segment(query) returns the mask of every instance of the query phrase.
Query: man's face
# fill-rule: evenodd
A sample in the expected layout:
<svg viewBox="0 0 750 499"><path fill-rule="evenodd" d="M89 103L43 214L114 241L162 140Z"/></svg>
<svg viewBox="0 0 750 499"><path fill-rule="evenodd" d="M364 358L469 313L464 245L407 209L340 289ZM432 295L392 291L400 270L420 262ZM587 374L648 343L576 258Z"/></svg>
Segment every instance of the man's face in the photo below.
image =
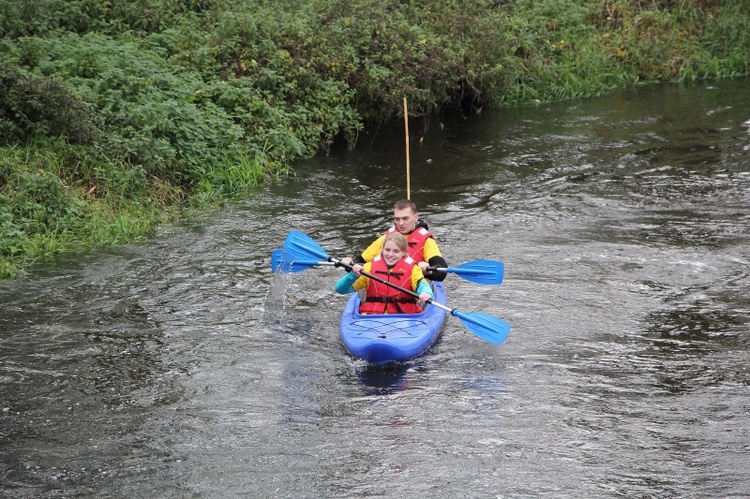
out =
<svg viewBox="0 0 750 499"><path fill-rule="evenodd" d="M406 235L414 231L418 219L418 215L407 208L402 210L394 210L394 217L395 225L398 231L403 234Z"/></svg>

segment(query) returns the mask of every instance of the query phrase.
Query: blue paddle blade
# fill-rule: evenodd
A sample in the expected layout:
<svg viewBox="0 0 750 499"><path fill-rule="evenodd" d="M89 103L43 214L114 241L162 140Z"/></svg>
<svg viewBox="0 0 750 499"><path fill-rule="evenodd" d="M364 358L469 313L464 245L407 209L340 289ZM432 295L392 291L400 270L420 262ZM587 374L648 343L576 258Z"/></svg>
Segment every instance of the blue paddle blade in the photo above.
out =
<svg viewBox="0 0 750 499"><path fill-rule="evenodd" d="M290 273L298 272L306 269L312 266L325 265L333 265L328 262L308 259L304 260L299 259L295 260L293 256L289 256L285 262L284 259L284 251L281 249L274 249L271 254L271 269L275 272L283 269L283 272Z"/></svg>
<svg viewBox="0 0 750 499"><path fill-rule="evenodd" d="M491 343L499 345L503 343L507 337L510 331L510 325L498 318L482 313L477 312L473 313L463 313L452 309L451 314L459 318L470 331L479 337Z"/></svg>
<svg viewBox="0 0 750 499"><path fill-rule="evenodd" d="M279 270L281 262L283 255L283 249L274 249L271 254L271 268L274 272Z"/></svg>
<svg viewBox="0 0 750 499"><path fill-rule="evenodd" d="M327 261L329 258L325 251L318 243L308 236L300 232L292 230L289 233L285 241L278 268L281 272L292 273L305 270L316 265L322 260Z"/></svg>
<svg viewBox="0 0 750 499"><path fill-rule="evenodd" d="M297 259L295 260L293 256L288 256L285 261L283 250L279 249L273 251L271 255L271 267L274 272L281 271L284 273L295 273L320 264L328 264L328 262L321 262L317 260L303 260Z"/></svg>
<svg viewBox="0 0 750 499"><path fill-rule="evenodd" d="M491 285L497 285L502 283L504 270L504 266L502 262L487 260L478 260L462 264L454 268L446 268L447 272L456 274L467 280L475 283Z"/></svg>

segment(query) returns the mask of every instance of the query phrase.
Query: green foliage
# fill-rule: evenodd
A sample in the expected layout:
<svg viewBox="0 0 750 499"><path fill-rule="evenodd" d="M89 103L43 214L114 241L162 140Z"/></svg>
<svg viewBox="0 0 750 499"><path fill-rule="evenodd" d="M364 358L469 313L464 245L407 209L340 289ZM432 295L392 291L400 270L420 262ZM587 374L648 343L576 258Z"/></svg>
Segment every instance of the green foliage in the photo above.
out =
<svg viewBox="0 0 750 499"><path fill-rule="evenodd" d="M54 252L50 243L53 239L64 238L71 227L76 225L86 206L83 200L67 187L50 166L55 160L54 156L39 151L35 154L16 148L3 149L0 158L0 177L3 181L0 190L0 272L13 275L17 262L25 263L38 257L48 255Z"/></svg>
<svg viewBox="0 0 750 499"><path fill-rule="evenodd" d="M105 147L123 156L127 162L142 167L146 173L181 185L188 185L206 169L214 166L214 151L232 149L243 133L242 129L233 123L223 110L210 102L204 102L199 106L194 102L204 83L192 74L174 70L156 55L143 49L133 42L115 40L96 34L83 35L67 35L59 39L28 39L19 44L20 53L26 54L25 60L34 72L50 77L62 78L89 102L108 131Z"/></svg>
<svg viewBox="0 0 750 499"><path fill-rule="evenodd" d="M76 171L67 166L86 151L73 154L64 145L64 141L50 141L22 148L17 146L0 148L0 279L17 276L24 267L40 259L45 259L63 251L133 241L150 233L156 223L167 220L174 211L167 206L152 202L129 201L117 194L108 193L100 182L106 181L96 167L82 163Z"/></svg>
<svg viewBox="0 0 750 499"><path fill-rule="evenodd" d="M16 68L0 63L0 95L4 96L0 102L0 145L29 141L39 137L64 137L74 143L82 143L91 142L98 129L95 123L90 108L58 81L45 77L33 77L23 74Z"/></svg>
<svg viewBox="0 0 750 499"><path fill-rule="evenodd" d="M145 34L160 31L169 27L179 20L182 16L225 9L223 0L140 0L118 1L88 0L6 0L0 3L0 37L15 38L26 36L46 36L54 33L65 32L81 34L87 32L101 32L111 34L119 34L133 31Z"/></svg>
<svg viewBox="0 0 750 499"><path fill-rule="evenodd" d="M603 43L617 63L614 68L635 81L676 81L745 75L750 71L750 37L748 33L750 18L747 14L750 2L743 0L737 2L728 0L682 0L655 2L618 0L604 0L597 8L592 10L592 21L596 24Z"/></svg>
<svg viewBox="0 0 750 499"><path fill-rule="evenodd" d="M0 277L13 275L30 262L66 249L119 243L142 237L178 207L218 201L288 172L294 160L328 150L335 141L352 146L363 127L378 125L402 113L402 98L407 97L411 115L429 115L451 105L469 113L488 107L597 95L618 86L640 82L748 75L750 68L750 0L508 0L431 2L416 0L277 0L269 3L234 0L136 0L131 2L94 0L6 0L0 3Z"/></svg>

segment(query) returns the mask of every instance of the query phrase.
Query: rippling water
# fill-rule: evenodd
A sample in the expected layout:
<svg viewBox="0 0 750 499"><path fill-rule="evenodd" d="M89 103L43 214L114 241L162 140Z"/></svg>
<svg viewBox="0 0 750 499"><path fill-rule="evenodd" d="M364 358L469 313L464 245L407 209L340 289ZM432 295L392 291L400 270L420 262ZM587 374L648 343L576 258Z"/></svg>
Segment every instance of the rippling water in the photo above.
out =
<svg viewBox="0 0 750 499"><path fill-rule="evenodd" d="M74 255L32 270L26 278L0 285L0 495L11 497L360 497L745 497L750 495L750 265L750 149L748 80L699 85L646 87L589 100L485 113L478 119L434 118L423 141L412 138L412 198L427 218L450 264L488 258L505 262L505 282L499 287L479 286L452 275L447 281L450 306L499 316L513 325L511 335L500 348L484 342L450 317L441 340L425 357L390 368L373 368L348 357L338 337L338 317L346 299L331 290L340 271L329 267L274 277L268 257L292 228L309 234L334 256L353 255L388 225L390 205L405 194L403 139L398 125L361 138L359 148L300 163L296 177L263 188L200 221L166 229L150 243L92 255Z"/></svg>

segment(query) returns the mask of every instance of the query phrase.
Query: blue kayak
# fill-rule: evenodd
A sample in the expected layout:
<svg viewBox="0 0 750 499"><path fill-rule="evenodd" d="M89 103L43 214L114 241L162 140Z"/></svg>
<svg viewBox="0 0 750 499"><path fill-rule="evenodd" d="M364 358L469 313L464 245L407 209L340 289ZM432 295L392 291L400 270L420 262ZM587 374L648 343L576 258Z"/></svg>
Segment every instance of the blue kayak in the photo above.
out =
<svg viewBox="0 0 750 499"><path fill-rule="evenodd" d="M349 299L341 317L340 331L342 339L346 347L353 356L374 364L385 364L405 361L416 357L427 351L439 337L446 315L446 310L428 304L420 314L372 314L364 315L359 313L360 297L355 291ZM446 305L446 295L444 285L440 282L433 282L435 296L434 301Z"/></svg>

